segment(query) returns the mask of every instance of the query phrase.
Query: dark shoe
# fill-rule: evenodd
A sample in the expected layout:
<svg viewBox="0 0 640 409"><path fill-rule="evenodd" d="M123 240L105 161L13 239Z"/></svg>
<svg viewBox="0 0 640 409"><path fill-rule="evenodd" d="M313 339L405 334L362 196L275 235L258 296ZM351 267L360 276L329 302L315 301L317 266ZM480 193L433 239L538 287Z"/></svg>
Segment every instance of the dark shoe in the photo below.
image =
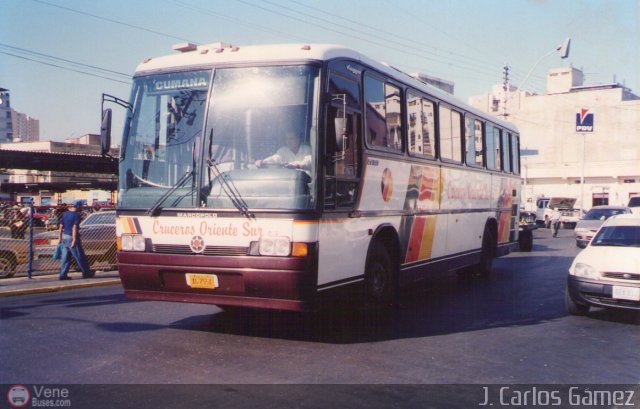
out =
<svg viewBox="0 0 640 409"><path fill-rule="evenodd" d="M72 278L68 276L63 276L65 277L61 277L58 279L62 281L65 280L72 280Z"/></svg>
<svg viewBox="0 0 640 409"><path fill-rule="evenodd" d="M95 276L95 274L90 274L92 275L83 275L82 278L85 279L90 278L94 278Z"/></svg>

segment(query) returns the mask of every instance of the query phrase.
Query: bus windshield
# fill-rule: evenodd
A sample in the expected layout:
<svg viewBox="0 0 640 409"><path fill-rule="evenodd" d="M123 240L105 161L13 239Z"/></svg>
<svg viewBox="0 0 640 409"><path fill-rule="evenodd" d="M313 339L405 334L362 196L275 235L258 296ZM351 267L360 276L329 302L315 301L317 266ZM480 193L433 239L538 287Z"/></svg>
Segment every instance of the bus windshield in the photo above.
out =
<svg viewBox="0 0 640 409"><path fill-rule="evenodd" d="M119 207L124 208L203 208L246 211L256 209L308 209L316 206L315 178L317 143L317 106L319 87L319 69L310 65L225 68L143 76L135 78L131 99L133 109L127 120L121 153Z"/></svg>
<svg viewBox="0 0 640 409"><path fill-rule="evenodd" d="M124 207L149 208L171 189L175 190L163 201L165 206L174 207L197 207L195 183L198 174L197 169L198 148L201 137L208 90L211 74L210 70L154 75L135 78L130 101L133 108L128 114L121 152L119 206ZM186 183L182 181L188 172L192 179ZM177 183L181 184L180 188L172 189Z"/></svg>
<svg viewBox="0 0 640 409"><path fill-rule="evenodd" d="M251 209L307 209L315 206L315 177L317 142L317 110L319 70L314 67L300 65L217 69L214 74L212 93L205 135L205 165L203 189L203 205L208 208L229 209L244 207Z"/></svg>

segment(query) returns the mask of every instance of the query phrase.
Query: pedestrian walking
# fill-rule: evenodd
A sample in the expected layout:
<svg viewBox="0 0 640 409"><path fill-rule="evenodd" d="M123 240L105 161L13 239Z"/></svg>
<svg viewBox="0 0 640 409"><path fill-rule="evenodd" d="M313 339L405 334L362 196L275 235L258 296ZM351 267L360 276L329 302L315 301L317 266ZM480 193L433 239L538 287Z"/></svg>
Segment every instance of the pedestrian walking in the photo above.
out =
<svg viewBox="0 0 640 409"><path fill-rule="evenodd" d="M73 256L82 272L83 278L89 278L94 276L95 272L90 270L87 258L82 247L80 229L80 213L82 206L82 202L76 199L72 204L68 211L63 214L60 219L59 238L62 245L61 252L61 264L59 280L70 280L68 273L71 261L71 256Z"/></svg>
<svg viewBox="0 0 640 409"><path fill-rule="evenodd" d="M560 224L560 211L556 208L554 208L551 217L551 221L553 229L553 237L557 237L558 232Z"/></svg>

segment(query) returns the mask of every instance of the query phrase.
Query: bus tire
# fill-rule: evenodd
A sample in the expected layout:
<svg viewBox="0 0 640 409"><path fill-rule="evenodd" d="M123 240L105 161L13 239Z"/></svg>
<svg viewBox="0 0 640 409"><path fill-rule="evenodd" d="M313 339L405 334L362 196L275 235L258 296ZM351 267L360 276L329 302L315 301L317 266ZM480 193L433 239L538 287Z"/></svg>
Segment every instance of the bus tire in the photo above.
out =
<svg viewBox="0 0 640 409"><path fill-rule="evenodd" d="M486 225L483 233L482 244L480 262L476 266L476 275L479 277L486 278L491 274L493 266L493 261L495 257L495 240L493 232L489 225Z"/></svg>
<svg viewBox="0 0 640 409"><path fill-rule="evenodd" d="M533 235L531 230L527 230L529 231L525 231L519 232L519 239L518 237L519 247L520 251L527 252L528 252L532 251L533 245Z"/></svg>
<svg viewBox="0 0 640 409"><path fill-rule="evenodd" d="M375 240L370 247L366 264L365 269L364 285L365 289L365 302L367 308L382 309L388 309L394 306L397 289L397 285L394 264L384 244L380 240Z"/></svg>

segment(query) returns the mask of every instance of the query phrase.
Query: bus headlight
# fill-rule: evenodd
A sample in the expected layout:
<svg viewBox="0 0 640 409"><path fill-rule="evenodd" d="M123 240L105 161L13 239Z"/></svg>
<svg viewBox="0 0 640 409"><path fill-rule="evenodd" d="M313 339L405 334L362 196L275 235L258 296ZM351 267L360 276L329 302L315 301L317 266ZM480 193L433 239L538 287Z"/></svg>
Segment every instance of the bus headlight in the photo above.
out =
<svg viewBox="0 0 640 409"><path fill-rule="evenodd" d="M145 251L145 240L143 236L139 235L123 234L121 238L121 247L123 251Z"/></svg>
<svg viewBox="0 0 640 409"><path fill-rule="evenodd" d="M261 237L259 244L259 254L269 256L289 256L291 252L291 243L288 237Z"/></svg>
<svg viewBox="0 0 640 409"><path fill-rule="evenodd" d="M596 280L600 278L598 273L595 268L590 265L583 263L576 263L573 270L574 271L570 271L571 274L579 277L583 277L587 278L596 279Z"/></svg>

